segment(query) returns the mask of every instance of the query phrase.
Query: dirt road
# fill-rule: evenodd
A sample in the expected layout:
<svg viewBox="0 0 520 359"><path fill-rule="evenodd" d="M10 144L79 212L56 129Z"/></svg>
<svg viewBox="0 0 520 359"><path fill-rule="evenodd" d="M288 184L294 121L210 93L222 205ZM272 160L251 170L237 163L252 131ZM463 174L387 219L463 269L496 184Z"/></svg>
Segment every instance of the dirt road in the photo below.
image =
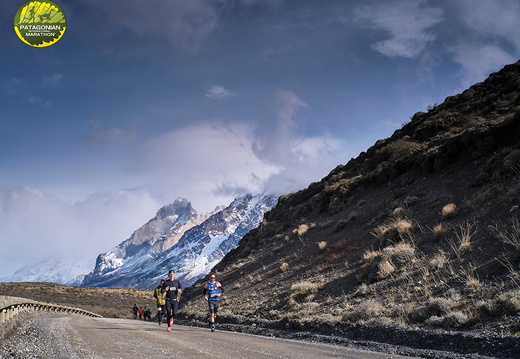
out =
<svg viewBox="0 0 520 359"><path fill-rule="evenodd" d="M15 358L115 358L119 359L146 358L181 358L185 359L216 358L242 359L265 358L349 358L353 359L372 358L378 359L389 358L410 358L401 356L384 354L355 350L329 345L286 340L221 331L212 332L208 329L174 325L172 332L167 332L165 325L144 321L124 319L96 318L89 318L78 316L39 316L27 321L6 343L2 343L0 357Z"/></svg>

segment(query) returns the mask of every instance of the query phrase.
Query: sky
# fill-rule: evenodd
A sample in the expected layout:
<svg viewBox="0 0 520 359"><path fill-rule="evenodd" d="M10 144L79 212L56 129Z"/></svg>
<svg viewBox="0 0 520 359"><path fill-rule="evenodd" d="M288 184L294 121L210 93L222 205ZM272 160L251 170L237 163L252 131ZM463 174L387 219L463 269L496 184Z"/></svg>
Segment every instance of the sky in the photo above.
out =
<svg viewBox="0 0 520 359"><path fill-rule="evenodd" d="M52 46L37 48L23 43L13 31L14 14L25 1L1 0L0 31L0 278L11 274L19 268L55 256L95 258L130 237L135 230L155 216L156 210L182 196L188 199L199 213L207 212L245 193L268 193L279 195L296 191L320 180L338 165L344 164L407 123L413 115L458 93L520 58L520 2L516 0L281 0L55 0L67 17L67 28L62 38Z"/></svg>

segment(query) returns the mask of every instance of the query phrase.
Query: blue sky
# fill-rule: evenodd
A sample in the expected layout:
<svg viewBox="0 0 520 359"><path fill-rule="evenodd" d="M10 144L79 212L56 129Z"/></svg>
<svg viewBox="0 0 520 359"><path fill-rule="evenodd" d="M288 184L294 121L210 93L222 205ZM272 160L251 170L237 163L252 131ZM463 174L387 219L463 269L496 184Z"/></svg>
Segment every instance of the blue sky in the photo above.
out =
<svg viewBox="0 0 520 359"><path fill-rule="evenodd" d="M305 188L397 129L413 115L487 77L520 57L520 3L516 0L184 0L111 0L55 1L65 12L68 27L62 39L52 46L37 49L20 42L13 30L13 16L24 1L3 0L0 16L0 240L0 278L22 266L56 255L95 257L123 241L161 207L179 197L188 197L198 212L206 212L246 192L283 194Z"/></svg>

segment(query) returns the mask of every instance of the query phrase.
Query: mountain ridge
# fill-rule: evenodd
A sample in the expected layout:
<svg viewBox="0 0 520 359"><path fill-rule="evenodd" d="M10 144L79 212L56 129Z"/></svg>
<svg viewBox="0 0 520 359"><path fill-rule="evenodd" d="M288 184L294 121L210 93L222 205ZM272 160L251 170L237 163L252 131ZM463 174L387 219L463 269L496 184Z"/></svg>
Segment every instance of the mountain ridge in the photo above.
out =
<svg viewBox="0 0 520 359"><path fill-rule="evenodd" d="M520 62L507 66L487 79L423 112L418 112L390 137L379 141L346 164L338 166L320 181L310 184L307 188L280 197L277 205L267 212L261 225L244 236L238 247L230 251L213 269L227 290L222 306L221 317L223 321L274 328L310 328L317 332L327 327L329 335L352 323L457 330L478 330L501 327L512 333L520 333L520 290L518 285L520 256L518 210L520 196ZM202 321L203 306L198 289L207 278L203 278L185 291L183 309L185 317Z"/></svg>
<svg viewBox="0 0 520 359"><path fill-rule="evenodd" d="M264 212L273 206L276 200L274 196L246 194L238 197L227 207L218 207L214 212L198 215L186 199L177 199L173 204L162 207L153 218L133 233L131 237L108 251L98 256L94 270L85 276L81 286L116 286L140 288L154 288L169 269L176 269L178 280L183 280L184 286L188 286L195 280L201 277L231 249L238 244L239 240L248 230L257 226L261 220ZM190 260L198 265L190 265Z"/></svg>

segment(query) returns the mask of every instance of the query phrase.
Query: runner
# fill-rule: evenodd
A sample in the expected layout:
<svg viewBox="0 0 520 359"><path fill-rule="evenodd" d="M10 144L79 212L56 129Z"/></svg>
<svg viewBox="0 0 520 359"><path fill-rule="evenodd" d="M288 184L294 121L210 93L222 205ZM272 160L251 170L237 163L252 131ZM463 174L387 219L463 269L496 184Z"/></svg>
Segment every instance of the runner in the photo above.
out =
<svg viewBox="0 0 520 359"><path fill-rule="evenodd" d="M155 288L154 293L154 298L156 298L157 304L157 312L158 322L161 326L163 317L163 313L166 313L166 306L165 308L166 302L165 298L166 296L166 292L162 292L162 289L165 283L165 279L161 280L159 285Z"/></svg>
<svg viewBox="0 0 520 359"><path fill-rule="evenodd" d="M171 331L171 327L174 321L177 314L178 308L178 302L180 298L182 291L182 287L180 282L175 279L175 271L171 269L168 273L168 278L165 282L163 287L161 290L162 293L166 293L166 304L167 322L168 324L167 331Z"/></svg>
<svg viewBox="0 0 520 359"><path fill-rule="evenodd" d="M216 281L216 275L212 272L209 277L209 282L204 285L203 293L205 299L208 303L209 313L210 314L209 321L209 325L212 332L215 330L215 323L219 307L221 295L224 291L221 283Z"/></svg>

